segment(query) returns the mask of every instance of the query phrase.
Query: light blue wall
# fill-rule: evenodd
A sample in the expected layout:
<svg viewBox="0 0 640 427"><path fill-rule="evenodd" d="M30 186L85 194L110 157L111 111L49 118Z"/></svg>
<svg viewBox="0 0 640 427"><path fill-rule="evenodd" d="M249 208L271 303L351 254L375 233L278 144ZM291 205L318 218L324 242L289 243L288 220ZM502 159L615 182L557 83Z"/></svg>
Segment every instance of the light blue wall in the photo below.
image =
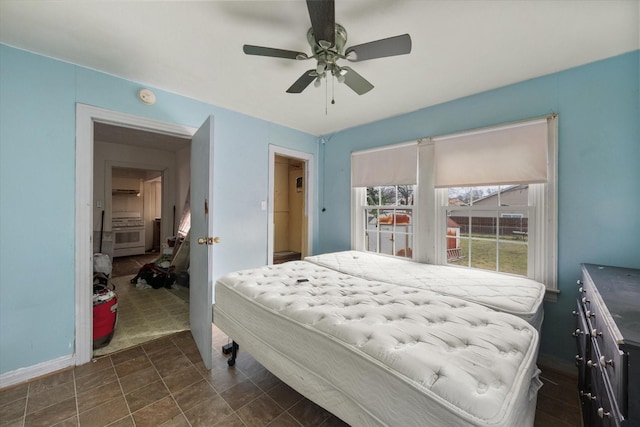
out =
<svg viewBox="0 0 640 427"><path fill-rule="evenodd" d="M274 144L318 155L317 137L154 88L158 101L151 107L138 102L136 93L143 85L9 47L0 44L0 374L72 354L75 340L75 114L76 102L198 128L209 114L215 116L214 185L214 221L225 230L220 235L234 237L225 239L225 255L216 259L214 275L218 276L229 271L266 264L267 255L267 212L260 209L260 201L268 199L268 144Z"/></svg>
<svg viewBox="0 0 640 427"><path fill-rule="evenodd" d="M158 99L154 106L143 106L136 97L140 84L0 45L0 374L74 353L75 106L77 102L150 118L197 127L211 114L215 116L215 190L214 216L219 224L224 224L228 251L217 258L217 274L265 263L267 213L260 210L260 201L268 198L268 143L320 155L316 179L319 199L318 208L327 210L316 213L314 253L349 249L349 192L351 151L556 112L560 113L559 130L559 303L547 304L541 352L569 360L575 350L569 335L573 325L571 313L580 261L640 267L640 142L639 73L640 53L636 52L337 133L318 148L316 137L160 90L154 90Z"/></svg>
<svg viewBox="0 0 640 427"><path fill-rule="evenodd" d="M469 97L326 136L327 142L321 146L324 180L321 184L321 206L327 210L320 213L320 252L343 250L350 248L349 215L350 152L357 150L544 115L553 112L559 112L559 262L558 267L560 295L557 303L546 303L541 348L541 353L568 360L575 355L575 345L570 334L574 327L574 320L571 314L576 295L576 281L580 276L580 262L587 262L640 268L640 140L639 51L631 53Z"/></svg>

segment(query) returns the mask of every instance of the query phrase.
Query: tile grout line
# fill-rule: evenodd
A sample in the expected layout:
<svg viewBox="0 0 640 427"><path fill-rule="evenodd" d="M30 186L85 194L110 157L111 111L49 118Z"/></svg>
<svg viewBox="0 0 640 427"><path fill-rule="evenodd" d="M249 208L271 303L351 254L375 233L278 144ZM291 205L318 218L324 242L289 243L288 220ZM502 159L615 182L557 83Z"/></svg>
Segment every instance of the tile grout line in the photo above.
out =
<svg viewBox="0 0 640 427"><path fill-rule="evenodd" d="M23 413L22 422L22 426L24 427L26 423L27 413L28 406L32 383L30 381L27 386L27 392L25 398L25 407Z"/></svg>
<svg viewBox="0 0 640 427"><path fill-rule="evenodd" d="M289 410L305 398L303 397L297 401L288 409L286 409L276 401L269 395L268 391L259 386L248 374L244 372L239 368L237 369L255 386L262 391L262 394L257 397L244 405L238 409L239 410L245 407L259 399L263 394L269 398L283 411L277 418L284 414L286 414L302 427L304 427L300 421L289 412ZM236 410L232 411L237 415L246 427L244 420L237 414L237 410ZM273 420L264 427L267 427L272 424ZM319 427L326 422L329 418L326 419ZM277 385L269 389L269 390L273 390ZM267 369L263 367L265 370Z"/></svg>
<svg viewBox="0 0 640 427"><path fill-rule="evenodd" d="M127 417L127 416L130 417L135 427L136 423L130 408L126 395L122 386L120 376L113 361L113 360L110 355L108 355L111 365L114 370L123 399L127 408L128 414L128 415L117 420L116 420L109 424L110 425L119 421Z"/></svg>
<svg viewBox="0 0 640 427"><path fill-rule="evenodd" d="M75 367L72 371L74 390L74 394L76 409L76 420L78 424L79 427L80 425L80 415L78 397L78 393L76 380L76 376Z"/></svg>
<svg viewBox="0 0 640 427"><path fill-rule="evenodd" d="M184 412L176 400L174 395L167 385L164 379L157 369L157 368L149 356L146 349L145 350L142 344L140 346L142 350L149 360L151 364L169 393L169 395L185 420L189 426L193 426L189 420ZM179 346L175 344L172 337L170 337L169 340L178 350L182 355L186 357L186 356ZM193 365L190 359L187 356L187 359L191 365ZM144 407L147 407L151 405L156 402L154 402ZM188 386L195 384L194 382ZM201 375L199 371L197 372ZM185 388L189 386L183 387ZM140 410L144 408L140 408ZM164 421L166 422L170 420ZM135 418L134 423L135 425ZM133 419L133 413L132 416Z"/></svg>

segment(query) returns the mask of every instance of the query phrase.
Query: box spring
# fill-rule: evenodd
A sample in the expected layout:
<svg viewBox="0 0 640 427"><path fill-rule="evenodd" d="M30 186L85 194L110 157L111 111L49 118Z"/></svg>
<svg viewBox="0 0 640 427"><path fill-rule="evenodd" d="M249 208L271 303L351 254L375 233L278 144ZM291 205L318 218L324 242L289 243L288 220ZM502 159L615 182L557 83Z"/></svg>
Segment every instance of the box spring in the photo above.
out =
<svg viewBox="0 0 640 427"><path fill-rule="evenodd" d="M303 261L294 262L232 273L217 280L214 323L276 376L305 396L353 426L532 426L534 418L537 392L540 385L536 366L538 335L536 329L521 319L466 301L441 295L427 290L361 279Z"/></svg>

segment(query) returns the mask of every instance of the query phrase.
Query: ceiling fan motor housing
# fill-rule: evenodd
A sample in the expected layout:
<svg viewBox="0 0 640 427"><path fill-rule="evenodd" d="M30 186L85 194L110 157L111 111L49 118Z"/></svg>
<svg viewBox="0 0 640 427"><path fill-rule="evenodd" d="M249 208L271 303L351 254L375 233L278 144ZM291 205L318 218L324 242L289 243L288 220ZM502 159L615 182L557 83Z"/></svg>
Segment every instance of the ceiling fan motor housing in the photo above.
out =
<svg viewBox="0 0 640 427"><path fill-rule="evenodd" d="M347 39L347 33L344 27L337 23L335 25L335 44L326 49L320 46L321 45L317 42L313 33L313 28L310 28L307 33L307 39L313 51L314 55L318 54L326 50L336 53L339 55L343 55L344 49Z"/></svg>
<svg viewBox="0 0 640 427"><path fill-rule="evenodd" d="M313 57L317 59L318 63L317 74L319 76L324 76L324 70L330 71L334 75L339 75L341 71L339 66L337 66L336 61L341 58L344 58L344 50L347 39L347 33L344 27L336 23L335 26L335 41L334 46L327 46L326 42L323 41L317 42L313 32L313 28L310 28L307 33L307 40L313 51Z"/></svg>

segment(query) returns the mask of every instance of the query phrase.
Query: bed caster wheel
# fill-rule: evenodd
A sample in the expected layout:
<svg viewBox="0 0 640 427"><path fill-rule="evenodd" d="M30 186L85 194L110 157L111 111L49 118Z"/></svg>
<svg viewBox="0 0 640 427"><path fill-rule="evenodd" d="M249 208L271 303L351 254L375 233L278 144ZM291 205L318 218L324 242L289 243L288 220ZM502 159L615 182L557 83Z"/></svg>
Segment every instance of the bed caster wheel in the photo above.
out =
<svg viewBox="0 0 640 427"><path fill-rule="evenodd" d="M223 346L222 347L222 353L226 355L232 353L232 349L233 345L234 344L230 343Z"/></svg>
<svg viewBox="0 0 640 427"><path fill-rule="evenodd" d="M227 363L229 367L233 367L235 365L236 359L237 354L239 346L238 345L234 340L230 345L230 348L231 356L227 361ZM223 348L223 353L224 353L227 346L226 346L224 347Z"/></svg>

